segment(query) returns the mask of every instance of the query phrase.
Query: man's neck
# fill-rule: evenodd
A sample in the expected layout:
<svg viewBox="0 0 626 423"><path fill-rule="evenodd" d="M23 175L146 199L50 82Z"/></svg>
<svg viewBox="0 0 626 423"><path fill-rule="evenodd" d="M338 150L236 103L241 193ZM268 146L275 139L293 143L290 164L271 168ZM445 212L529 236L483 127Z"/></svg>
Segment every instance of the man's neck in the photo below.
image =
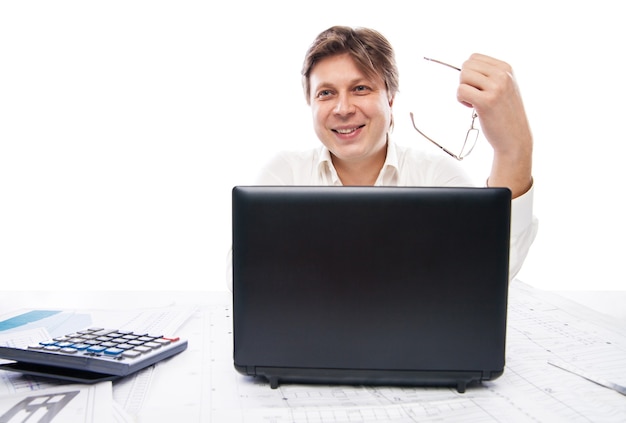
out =
<svg viewBox="0 0 626 423"><path fill-rule="evenodd" d="M367 161L351 162L337 160L335 156L331 154L334 166L343 185L362 186L373 186L375 183L385 162L387 150L385 147L377 156Z"/></svg>

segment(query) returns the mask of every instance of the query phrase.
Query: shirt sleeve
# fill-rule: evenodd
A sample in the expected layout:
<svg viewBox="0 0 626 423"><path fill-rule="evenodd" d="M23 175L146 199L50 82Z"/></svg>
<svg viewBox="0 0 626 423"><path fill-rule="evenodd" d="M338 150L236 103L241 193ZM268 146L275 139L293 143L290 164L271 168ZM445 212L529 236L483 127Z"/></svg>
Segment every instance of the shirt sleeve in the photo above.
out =
<svg viewBox="0 0 626 423"><path fill-rule="evenodd" d="M294 185L299 184L306 185L310 185L314 183L312 174L312 170L315 164L315 160L314 151L297 152L289 151L282 151L271 158L258 174L255 184L260 185Z"/></svg>
<svg viewBox="0 0 626 423"><path fill-rule="evenodd" d="M255 183L259 185L290 185L293 181L293 177L290 164L285 155L284 154L280 154L273 157L261 170L257 176Z"/></svg>
<svg viewBox="0 0 626 423"><path fill-rule="evenodd" d="M510 253L509 274L509 280L513 280L520 270L527 256L531 246L535 239L538 228L538 221L533 213L533 206L534 186L530 186L532 187L524 194L512 200L511 219Z"/></svg>

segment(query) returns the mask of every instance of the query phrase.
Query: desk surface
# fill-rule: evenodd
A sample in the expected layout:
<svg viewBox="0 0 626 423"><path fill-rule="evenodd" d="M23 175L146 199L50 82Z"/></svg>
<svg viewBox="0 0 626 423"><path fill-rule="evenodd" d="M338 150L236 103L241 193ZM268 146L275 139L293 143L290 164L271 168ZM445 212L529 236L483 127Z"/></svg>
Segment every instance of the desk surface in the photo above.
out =
<svg viewBox="0 0 626 423"><path fill-rule="evenodd" d="M534 289L516 280L511 286L509 301L509 323L507 337L507 366L502 377L460 394L449 388L419 388L283 385L272 391L266 382L239 375L232 366L232 327L230 294L226 292L87 292L75 293L53 292L4 292L0 300L0 317L10 310L52 308L90 313L94 321L104 318L118 318L132 312L158 316L178 325L177 334L189 340L189 349L166 362L115 383L111 386L115 421L152 421L176 420L188 422L224 421L255 422L367 422L460 421L478 422L545 421L587 422L592 421L626 421L626 396L590 381L582 376L606 379L623 387L626 383L626 325L619 315L602 314L560 296ZM20 390L35 390L46 385L18 383L13 379L21 375L0 371L0 394L17 396ZM563 370L574 363L578 374ZM604 294L595 296L598 309L608 310L597 301ZM624 298L621 294L608 297L617 302Z"/></svg>
<svg viewBox="0 0 626 423"><path fill-rule="evenodd" d="M56 291L5 291L0 297L0 314L5 311L22 308L54 308L73 309L80 308L85 309L100 308L155 307L174 304L200 305L215 304L229 301L230 292L156 291L86 291L78 292ZM569 307L582 306L622 322L626 329L626 291L543 291L535 289L536 294L544 292L548 295L558 295L572 302Z"/></svg>
<svg viewBox="0 0 626 423"><path fill-rule="evenodd" d="M626 326L626 290L622 291L582 291L555 291L555 294L562 296L574 302L606 315L614 317Z"/></svg>

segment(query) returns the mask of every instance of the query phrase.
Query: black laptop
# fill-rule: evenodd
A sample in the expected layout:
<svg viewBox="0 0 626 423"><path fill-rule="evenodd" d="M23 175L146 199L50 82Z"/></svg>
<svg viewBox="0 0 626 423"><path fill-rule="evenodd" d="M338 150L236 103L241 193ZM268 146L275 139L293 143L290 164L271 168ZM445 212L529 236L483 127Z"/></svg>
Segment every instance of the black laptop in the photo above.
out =
<svg viewBox="0 0 626 423"><path fill-rule="evenodd" d="M351 187L306 186L236 186L232 193L234 366L242 374L267 378L272 389L285 382L309 383L431 386L454 386L462 393L467 386L496 378L504 372L508 281L511 192L505 188Z"/></svg>

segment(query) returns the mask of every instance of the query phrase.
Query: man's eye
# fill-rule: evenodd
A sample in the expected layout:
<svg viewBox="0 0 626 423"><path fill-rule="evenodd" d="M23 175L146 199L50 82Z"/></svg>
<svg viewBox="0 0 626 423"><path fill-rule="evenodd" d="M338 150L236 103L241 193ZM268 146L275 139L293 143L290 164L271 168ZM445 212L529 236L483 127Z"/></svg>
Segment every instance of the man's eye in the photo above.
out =
<svg viewBox="0 0 626 423"><path fill-rule="evenodd" d="M368 92L369 90L369 88L367 86L363 85L358 85L360 86L356 86L354 89L355 92L360 93Z"/></svg>
<svg viewBox="0 0 626 423"><path fill-rule="evenodd" d="M318 98L322 98L330 96L333 93L329 90L322 90L318 92L317 96Z"/></svg>

